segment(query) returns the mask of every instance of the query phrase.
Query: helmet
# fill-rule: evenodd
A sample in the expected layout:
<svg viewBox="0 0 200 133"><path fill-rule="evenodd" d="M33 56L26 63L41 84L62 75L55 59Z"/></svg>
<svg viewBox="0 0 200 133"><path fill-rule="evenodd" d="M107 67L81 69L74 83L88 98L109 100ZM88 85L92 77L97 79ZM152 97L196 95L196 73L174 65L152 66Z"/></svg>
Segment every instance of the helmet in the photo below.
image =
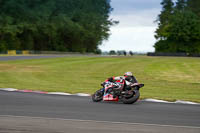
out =
<svg viewBox="0 0 200 133"><path fill-rule="evenodd" d="M126 76L133 76L132 72L127 72L123 75Z"/></svg>

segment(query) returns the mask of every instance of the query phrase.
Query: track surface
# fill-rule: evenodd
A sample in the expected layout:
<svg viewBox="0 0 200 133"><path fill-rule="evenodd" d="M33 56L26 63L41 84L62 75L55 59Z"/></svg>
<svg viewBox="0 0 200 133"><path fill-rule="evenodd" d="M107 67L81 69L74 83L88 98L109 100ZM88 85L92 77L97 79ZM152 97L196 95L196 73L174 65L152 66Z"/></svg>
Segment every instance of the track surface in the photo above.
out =
<svg viewBox="0 0 200 133"><path fill-rule="evenodd" d="M94 103L92 102L90 97L67 96L63 96L42 94L26 93L18 92L10 92L0 91L0 133L2 128L5 132L6 130L2 124L8 122L8 124L15 126L19 128L14 121L18 121L18 123L24 125L23 123L26 121L31 121L34 123L38 123L35 121L43 121L43 125L46 118L56 118L56 120L52 120L52 123L62 123L62 121L68 125L73 125L72 122L77 127L86 124L95 126L95 122L97 128L95 131L99 131L97 129L102 129L101 125L106 125L109 130L113 126L120 127L125 127L129 124L129 128L126 128L127 132L132 128L137 125L146 129L146 128L154 130L159 128L161 129L157 131L163 131L163 128L170 129L174 131L184 132L180 130L183 130L189 132L192 130L192 132L200 132L200 105L170 104L156 103L146 102L140 101L132 105L127 105L120 103L110 103L106 102ZM14 118L10 116L30 116L27 118ZM122 122L117 126L112 122ZM142 123L130 126L129 123ZM69 126L70 127L66 129L74 130L73 126ZM107 121L104 123L99 123L96 121ZM41 117L43 118L34 119L31 117ZM161 125L172 125L170 126L160 126ZM93 131L88 129L86 132ZM47 131L50 129L53 127L49 127ZM81 121L86 119L86 122ZM6 117L5 115L12 115ZM116 130L108 131L110 132L115 131ZM87 120L93 120L88 122ZM154 124L150 126L149 124ZM57 118L62 119L58 120ZM90 127L84 126L88 128Z"/></svg>
<svg viewBox="0 0 200 133"><path fill-rule="evenodd" d="M82 56L84 55L74 54L72 55L68 54L66 55L34 55L20 56L0 56L0 61L16 60L18 60L30 59L34 59L49 58L53 58L62 57L66 57L71 56L69 57L74 56Z"/></svg>

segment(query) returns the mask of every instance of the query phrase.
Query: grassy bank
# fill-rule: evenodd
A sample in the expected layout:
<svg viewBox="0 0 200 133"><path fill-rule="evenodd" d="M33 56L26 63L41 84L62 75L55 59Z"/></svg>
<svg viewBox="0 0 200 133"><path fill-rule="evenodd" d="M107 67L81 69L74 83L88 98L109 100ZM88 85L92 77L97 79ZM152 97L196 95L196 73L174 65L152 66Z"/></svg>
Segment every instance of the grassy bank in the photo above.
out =
<svg viewBox="0 0 200 133"><path fill-rule="evenodd" d="M0 88L6 88L29 89L33 90L54 91L59 91L73 93L81 92L86 93L92 93L100 87L100 83L109 77L123 75L124 72L128 71L132 71L138 80L140 82L145 84L145 87L141 91L141 98L154 98L167 100L172 101L179 99L180 100L187 100L191 101L200 102L200 58L171 57L156 57L137 56L133 57L68 57L48 59L16 60L18 61L0 61Z"/></svg>

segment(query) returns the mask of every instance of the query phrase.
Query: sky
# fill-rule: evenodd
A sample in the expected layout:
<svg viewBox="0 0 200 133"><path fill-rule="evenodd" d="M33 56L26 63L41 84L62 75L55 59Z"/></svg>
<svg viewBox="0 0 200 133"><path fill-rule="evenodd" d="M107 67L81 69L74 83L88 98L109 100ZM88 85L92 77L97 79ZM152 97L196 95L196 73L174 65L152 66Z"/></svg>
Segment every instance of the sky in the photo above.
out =
<svg viewBox="0 0 200 133"><path fill-rule="evenodd" d="M157 28L157 23L155 23L155 21L162 8L160 4L162 0L111 0L111 5L114 9L110 16L111 19L119 21L119 24L111 27L110 32L111 34L108 40L104 41L102 45L99 47L102 51L119 50L123 50L137 52L151 52L155 51L153 46L156 41L154 37L156 28Z"/></svg>

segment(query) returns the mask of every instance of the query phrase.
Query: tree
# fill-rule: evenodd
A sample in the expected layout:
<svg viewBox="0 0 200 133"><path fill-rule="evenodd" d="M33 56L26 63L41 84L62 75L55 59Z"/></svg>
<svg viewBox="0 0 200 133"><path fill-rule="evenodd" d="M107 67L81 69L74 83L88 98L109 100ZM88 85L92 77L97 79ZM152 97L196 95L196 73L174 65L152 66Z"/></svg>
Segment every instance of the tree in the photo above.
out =
<svg viewBox="0 0 200 133"><path fill-rule="evenodd" d="M200 17L200 0L187 0L187 5L189 6L187 6L189 10L190 10L198 16Z"/></svg>
<svg viewBox="0 0 200 133"><path fill-rule="evenodd" d="M158 29L156 30L156 34L155 36L157 40L157 41L154 46L157 53L158 52L174 52L172 53L179 52L196 53L200 53L200 18L198 15L199 12L195 12L197 11L194 7L194 3L199 4L197 3L200 3L195 0L189 0L187 1L183 0L179 0L176 2L176 6L171 9L168 5L169 12L168 10L169 15L166 15L167 13L162 14L166 10L164 7L168 7L164 3L165 0L162 2L164 10L159 16L160 20L159 18Z"/></svg>
<svg viewBox="0 0 200 133"><path fill-rule="evenodd" d="M163 0L161 3L161 4L163 7L161 12L158 16L157 23L158 21L158 28L156 29L156 33L155 38L161 40L166 39L165 34L168 34L163 31L169 26L170 17L172 16L173 12L173 5L174 5L172 1L173 0Z"/></svg>
<svg viewBox="0 0 200 133"><path fill-rule="evenodd" d="M175 8L176 9L180 11L183 11L186 7L187 5L186 0L177 0Z"/></svg>
<svg viewBox="0 0 200 133"><path fill-rule="evenodd" d="M131 51L129 51L129 54L132 56L135 54Z"/></svg>
<svg viewBox="0 0 200 133"><path fill-rule="evenodd" d="M112 55L116 55L116 51L114 50L110 50L109 54Z"/></svg>
<svg viewBox="0 0 200 133"><path fill-rule="evenodd" d="M1 49L32 50L57 50L61 51L84 52L94 52L98 51L98 46L101 45L102 41L109 37L109 31L111 26L117 22L108 18L112 10L110 4L110 0L61 0L57 1L53 0L0 0L0 43Z"/></svg>

